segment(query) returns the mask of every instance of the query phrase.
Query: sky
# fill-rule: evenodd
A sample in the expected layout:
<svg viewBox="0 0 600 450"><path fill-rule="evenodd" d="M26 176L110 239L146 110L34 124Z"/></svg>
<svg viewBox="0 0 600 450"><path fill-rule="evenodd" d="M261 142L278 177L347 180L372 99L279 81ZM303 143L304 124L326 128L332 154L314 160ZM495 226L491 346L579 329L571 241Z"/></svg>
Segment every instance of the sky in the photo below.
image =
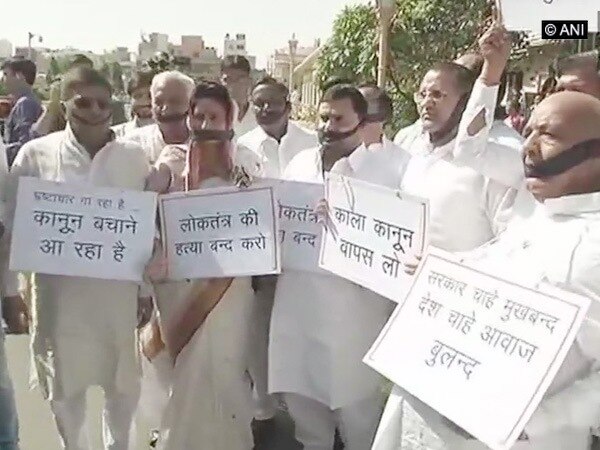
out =
<svg viewBox="0 0 600 450"><path fill-rule="evenodd" d="M153 0L28 0L24 1L11 1L3 8L6 13L0 27L0 39L6 38L15 46L26 46L28 31L43 36L43 43L33 45L51 48L63 48L68 46L101 53L105 49L109 50L117 46L126 46L136 52L141 33L159 32L168 34L171 42L178 45L181 34L203 35L206 46L216 47L221 55L225 34L246 33L248 53L257 56L257 66L265 66L268 57L275 48L287 47L289 38L295 33L300 46L309 46L318 38L325 39L330 35L332 22L337 14L347 5L368 3L368 0Z"/></svg>

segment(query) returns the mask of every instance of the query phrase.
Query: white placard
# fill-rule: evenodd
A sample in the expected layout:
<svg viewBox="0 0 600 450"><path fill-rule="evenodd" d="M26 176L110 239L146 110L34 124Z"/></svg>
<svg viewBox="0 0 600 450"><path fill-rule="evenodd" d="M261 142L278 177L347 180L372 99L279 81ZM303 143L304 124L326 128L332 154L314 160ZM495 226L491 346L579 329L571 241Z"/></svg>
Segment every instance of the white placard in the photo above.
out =
<svg viewBox="0 0 600 450"><path fill-rule="evenodd" d="M281 248L282 270L296 270L312 272L324 272L319 266L319 254L321 246L322 225L318 223L315 208L320 200L324 198L324 189L323 184L291 181L271 180L276 189L277 205L276 211L279 222L279 233Z"/></svg>
<svg viewBox="0 0 600 450"><path fill-rule="evenodd" d="M363 361L494 450L508 450L516 442L560 367L581 325L590 304L590 299L555 289L540 292L463 265L441 251L430 249L405 300L398 307Z"/></svg>
<svg viewBox="0 0 600 450"><path fill-rule="evenodd" d="M175 193L159 197L163 242L167 252L169 278L173 280L276 274L280 272L279 246L277 240L277 225L274 210L274 190L271 186L242 189L231 187L208 189L186 193Z"/></svg>
<svg viewBox="0 0 600 450"><path fill-rule="evenodd" d="M156 194L148 192L138 192L91 186L80 186L53 182L22 176L19 181L10 260L10 269L16 271L26 271L48 274L119 280L141 281L144 268L151 256L155 234Z"/></svg>
<svg viewBox="0 0 600 450"><path fill-rule="evenodd" d="M330 211L331 225L324 231L320 257L320 267L395 301L403 299L406 292L413 279L404 272L403 262L414 261L414 256L423 254L427 237L428 205L427 201L381 186L371 184L332 173L326 177L326 196Z"/></svg>
<svg viewBox="0 0 600 450"><path fill-rule="evenodd" d="M599 21L600 1L594 0L499 0L504 24L509 31L530 31L536 33L541 33L542 20L588 20L588 32L599 32Z"/></svg>

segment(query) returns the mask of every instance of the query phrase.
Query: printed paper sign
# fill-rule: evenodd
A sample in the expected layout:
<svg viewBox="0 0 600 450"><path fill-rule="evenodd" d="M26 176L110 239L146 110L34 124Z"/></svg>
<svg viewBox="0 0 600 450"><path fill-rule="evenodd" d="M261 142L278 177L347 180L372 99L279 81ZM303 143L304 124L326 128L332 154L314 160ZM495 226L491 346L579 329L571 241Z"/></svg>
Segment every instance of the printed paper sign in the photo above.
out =
<svg viewBox="0 0 600 450"><path fill-rule="evenodd" d="M159 198L163 238L163 244L167 252L169 278L173 280L276 274L280 272L280 262L276 219L274 211L274 191L272 187L255 187L244 189L226 187L165 195Z"/></svg>
<svg viewBox="0 0 600 450"><path fill-rule="evenodd" d="M78 186L53 182L22 176L19 181L11 249L10 270L35 272L49 274L119 280L141 281L144 269L152 253L155 231L156 197L154 193L129 191L91 186Z"/></svg>
<svg viewBox="0 0 600 450"><path fill-rule="evenodd" d="M572 344L590 305L590 300L561 290L538 291L461 264L444 253L430 249L405 300L399 305L375 343L366 356L364 362L425 403L494 450L508 450L516 442L551 383Z"/></svg>
<svg viewBox="0 0 600 450"><path fill-rule="evenodd" d="M325 269L395 301L402 299L413 279L404 272L403 265L406 261L414 262L415 255L422 255L425 246L427 230L428 205L426 201L382 186L378 186L332 173L328 175L326 182L326 196L330 211L330 225L323 234L323 241L320 256L320 266Z"/></svg>
<svg viewBox="0 0 600 450"><path fill-rule="evenodd" d="M542 20L549 21L563 21L567 20L576 21L586 20L588 23L588 32L599 32L600 1L594 0L499 0L504 24L509 31L528 31L541 34L542 26Z"/></svg>
<svg viewBox="0 0 600 450"><path fill-rule="evenodd" d="M281 246L282 270L295 270L325 273L319 266L319 254L321 246L322 226L317 220L315 208L320 199L324 199L324 188L322 184L291 181L269 180L275 188L277 203L276 211L279 222L279 235Z"/></svg>

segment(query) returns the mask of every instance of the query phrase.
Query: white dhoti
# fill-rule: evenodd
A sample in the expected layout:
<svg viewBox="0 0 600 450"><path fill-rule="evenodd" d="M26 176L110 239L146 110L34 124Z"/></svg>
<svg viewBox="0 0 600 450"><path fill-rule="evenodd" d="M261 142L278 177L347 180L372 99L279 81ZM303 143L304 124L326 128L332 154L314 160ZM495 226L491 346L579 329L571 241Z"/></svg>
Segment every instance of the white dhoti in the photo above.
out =
<svg viewBox="0 0 600 450"><path fill-rule="evenodd" d="M395 387L388 401L371 450L414 450L418 449L437 450L488 450L486 445L474 439L466 439L452 432L441 423L443 419L439 416L435 417L428 413L426 422L403 396L401 390ZM560 450L589 449L591 444L591 436L590 431L584 428L564 428L558 431L524 441L518 441L510 450Z"/></svg>
<svg viewBox="0 0 600 450"><path fill-rule="evenodd" d="M254 418L258 420L268 420L275 416L277 409L277 402L275 396L268 394L268 352L270 324L275 292L276 277L257 277L255 284L255 296L252 307L249 359L249 371L253 384Z"/></svg>
<svg viewBox="0 0 600 450"><path fill-rule="evenodd" d="M247 350L253 294L249 278L235 279L221 300L179 355L173 373L172 394L164 417L159 448L166 450L187 450L199 448L214 450L249 450L254 445L250 425L253 415L249 380L246 371L248 365Z"/></svg>
<svg viewBox="0 0 600 450"><path fill-rule="evenodd" d="M303 444L305 450L329 450L333 448L336 429L338 430L344 443L345 450L361 450L370 448L377 426L381 410L381 395L375 395L349 405L333 410L318 401L296 394L284 394L284 398L289 410L290 414L295 420L295 438Z"/></svg>
<svg viewBox="0 0 600 450"><path fill-rule="evenodd" d="M173 379L173 367L171 358L167 351L163 349L151 362L142 356L142 370L141 391L138 412L148 424L151 430L159 430L169 400ZM159 323L164 323L169 320L185 300L191 286L191 282L182 281L164 283L155 285L155 307L158 311ZM165 334L162 330L163 339Z"/></svg>
<svg viewBox="0 0 600 450"><path fill-rule="evenodd" d="M34 274L32 280L32 305L33 317L32 340L33 375L45 398L50 400L64 448L70 450L90 449L84 428L85 420L85 397L89 386L99 386L104 390L106 401L103 420L104 449L109 450L128 450L131 426L139 394L140 371L136 340L138 285L132 282L116 281L64 276ZM29 142L21 150L12 167L13 181L11 185L11 209L15 210L17 181L20 175L76 185L114 187L123 189L142 190L150 168L141 148L129 142L110 140L93 158L78 141L68 125L65 130Z"/></svg>
<svg viewBox="0 0 600 450"><path fill-rule="evenodd" d="M138 287L132 283L34 274L34 323L32 339L32 350L35 373L34 377L43 391L44 396L50 400L64 448L68 450L90 449L85 430L85 396L89 386L101 386L105 392L106 402L103 418L103 433L106 450L127 450L129 446L131 425L139 394L139 368L135 335Z"/></svg>

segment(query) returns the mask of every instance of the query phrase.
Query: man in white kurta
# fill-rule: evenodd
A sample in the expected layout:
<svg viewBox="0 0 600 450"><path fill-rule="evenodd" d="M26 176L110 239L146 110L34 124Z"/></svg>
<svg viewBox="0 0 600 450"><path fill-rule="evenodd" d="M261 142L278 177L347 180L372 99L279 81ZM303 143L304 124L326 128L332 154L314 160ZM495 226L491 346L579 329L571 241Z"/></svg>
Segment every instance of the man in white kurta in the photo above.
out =
<svg viewBox="0 0 600 450"><path fill-rule="evenodd" d="M256 118L258 126L238 139L235 159L237 164L248 168L250 174L255 177L280 179L291 160L301 151L316 147L318 143L316 133L303 128L290 120L291 107L287 86L267 77L255 86L252 93L252 112ZM249 370L253 383L254 404L255 432L258 443L265 439L270 427L259 426L266 424L274 417L277 409L277 402L268 392L268 353L269 331L275 286L277 276L253 277L253 287L255 291L255 300L253 304L252 331L250 349L250 366Z"/></svg>
<svg viewBox="0 0 600 450"><path fill-rule="evenodd" d="M166 145L186 144L189 138L189 132L186 120L191 95L195 85L191 78L177 71L168 71L154 76L150 90L151 95L152 115L155 123L135 130L125 136L125 138L139 144L146 153L150 164L154 164Z"/></svg>
<svg viewBox="0 0 600 450"><path fill-rule="evenodd" d="M127 92L131 100L131 105L132 117L130 121L112 127L116 137L122 137L132 132L137 129L155 123L152 114L152 103L150 89L153 77L153 72L137 72L129 82L127 88Z"/></svg>
<svg viewBox="0 0 600 450"><path fill-rule="evenodd" d="M103 434L105 450L125 450L129 448L130 430L139 392L139 375L135 332L137 324L137 307L140 288L136 283L51 275L34 274L34 326L32 336L32 348L38 383L45 397L49 399L64 449L72 450L90 450L85 427L86 415L86 391L91 386L102 386L106 401L103 416ZM68 74L64 81L63 92L68 123L66 129L30 142L22 148L12 168L11 197L13 211L19 177L25 176L72 184L90 184L142 190L150 168L140 148L132 143L115 140L110 130L111 112L110 107L111 87L100 74L89 68L80 68Z"/></svg>
<svg viewBox="0 0 600 450"><path fill-rule="evenodd" d="M415 97L421 117L419 121L398 134L395 141L412 155L401 184L403 191L429 199L430 211L429 244L450 251L468 251L480 246L502 232L515 211L515 200L523 197L518 188L522 186L521 160L514 139L488 139L492 125L498 88L509 52L504 48L495 52L487 52L483 70L476 82L470 69L454 63L441 63L425 75L418 93ZM396 388L388 401L375 444L377 449L385 449L383 429L388 429L387 436L399 433L392 428L400 424L397 400L400 396ZM412 422L410 428L415 444L434 447L440 443L414 411L409 411ZM466 139L456 139L460 128L466 132L468 127L475 127L476 131ZM497 157L495 162L479 156L488 151ZM483 37L481 43L483 53L484 43L494 31L492 27ZM530 196L525 196L524 204L529 204Z"/></svg>
<svg viewBox="0 0 600 450"><path fill-rule="evenodd" d="M410 158L410 154L395 144L386 137L384 130L387 123L392 117L393 111L393 105L387 93L376 86L370 85L364 85L359 88L368 104L368 114L359 132L362 139L362 144L346 158L341 159L333 166L332 171L354 178L395 189L400 189L402 179Z"/></svg>
<svg viewBox="0 0 600 450"><path fill-rule="evenodd" d="M590 449L590 429L596 426L600 410L600 374L597 369L600 358L600 267L598 260L600 241L600 193L591 191L597 184L594 179L600 176L595 160L600 154L600 131L596 125L600 119L600 101L581 93L565 93L550 96L536 109L528 126L532 132L524 146L525 168L529 177L544 177L562 174L578 177L587 170L586 179L591 180L587 187L572 177L572 184L578 186L574 194L542 199L533 214L522 220L513 221L497 241L462 257L471 264L480 265L484 270L516 279L527 285L540 286L546 283L590 297L593 301L585 322L567 356L540 405L531 418L514 449L533 450ZM471 438L417 400L407 395L395 399L403 416L402 439L397 435L394 444L376 445L375 449L411 449L411 438L403 429L408 410L414 408L443 441L437 448L458 449L485 449L484 445ZM558 166L551 161L558 156L568 156ZM583 161L577 154L583 151L588 154ZM553 140L545 139L546 133L552 133Z"/></svg>
<svg viewBox="0 0 600 450"><path fill-rule="evenodd" d="M251 131L256 128L258 124L255 116L251 110L250 99L250 94L252 83L251 72L252 68L247 58L240 55L233 55L225 57L222 63L221 70L221 83L226 86L234 103L233 122L235 136L238 138Z"/></svg>
<svg viewBox="0 0 600 450"><path fill-rule="evenodd" d="M391 313L391 302L363 288L336 276L320 273L287 270L280 275L276 289L271 325L269 353L269 392L282 394L295 423L296 439L304 445L305 450L332 450L337 427L347 450L362 450L370 447L382 408L381 377L362 363L362 358ZM357 132L367 112L366 102L357 89L347 85L337 85L326 91L320 106L321 121L319 131L321 146L300 152L289 164L284 175L286 179L323 184L323 176L338 160L351 154L362 142Z"/></svg>

